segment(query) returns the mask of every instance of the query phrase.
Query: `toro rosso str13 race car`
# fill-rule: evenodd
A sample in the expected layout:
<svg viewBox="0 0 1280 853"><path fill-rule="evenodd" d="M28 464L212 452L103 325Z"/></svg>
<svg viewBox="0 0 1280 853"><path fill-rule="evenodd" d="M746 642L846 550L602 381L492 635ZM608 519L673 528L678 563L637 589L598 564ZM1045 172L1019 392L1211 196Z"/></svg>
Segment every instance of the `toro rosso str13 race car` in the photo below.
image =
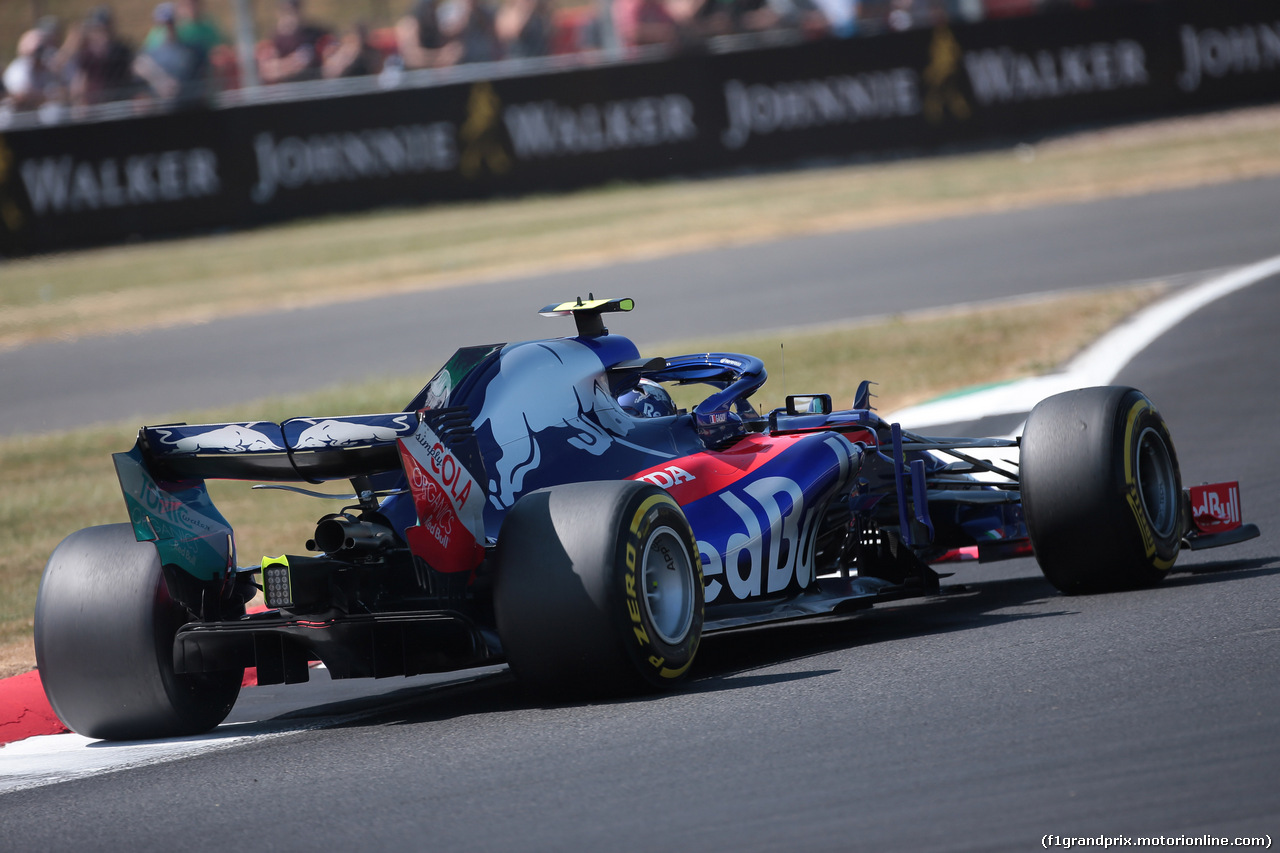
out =
<svg viewBox="0 0 1280 853"><path fill-rule="evenodd" d="M865 381L849 409L837 411L826 394L790 395L782 408L759 414L748 400L767 379L761 360L734 352L643 358L631 341L604 328L603 314L632 309L632 299L578 300L543 309L576 322L574 337L460 348L402 412L261 422L143 427L132 450L113 455L130 521L77 531L57 546L42 577L34 619L38 667L52 707L70 728L91 738L132 739L192 734L216 727L231 710L248 666L264 684L305 682L311 662L321 661L333 678L411 675L506 662L523 685L550 698L671 686L688 673L703 634L754 624L856 610L884 601L939 592L939 562L1034 555L1051 585L1070 595L1154 584L1167 574L1181 550L1227 545L1257 536L1256 526L1240 523L1238 494L1232 483L1182 490L1175 448L1160 413L1140 391L1123 387L1092 387L1046 399L1031 412L1021 439L927 437L904 430L874 413ZM238 566L233 531L206 492L208 478L269 481L261 486L344 500L293 553ZM705 385L708 395L690 411L676 410L666 386ZM333 496L302 487L349 479L354 494ZM266 609L246 607L261 592Z"/></svg>

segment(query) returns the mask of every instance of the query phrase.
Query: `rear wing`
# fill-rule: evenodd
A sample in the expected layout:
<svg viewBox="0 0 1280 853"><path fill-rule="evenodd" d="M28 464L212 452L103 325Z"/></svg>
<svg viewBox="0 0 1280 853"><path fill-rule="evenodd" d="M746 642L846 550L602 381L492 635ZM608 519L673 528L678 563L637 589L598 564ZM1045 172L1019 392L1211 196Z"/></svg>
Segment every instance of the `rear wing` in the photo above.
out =
<svg viewBox="0 0 1280 853"><path fill-rule="evenodd" d="M421 525L456 516L477 543L483 542L484 467L465 406L432 410L320 418L294 418L279 424L264 421L195 425L177 424L141 428L136 445L127 452L112 454L136 540L155 542L162 564L180 569L200 582L226 584L235 572L235 549L231 526L213 504L205 483L205 478L307 482L362 478L371 500L383 489L404 488L407 462L413 468L407 484ZM452 500L447 509L432 494ZM447 555L459 558L479 560L475 554Z"/></svg>
<svg viewBox="0 0 1280 853"><path fill-rule="evenodd" d="M200 582L227 584L235 573L235 549L231 526L210 500L204 478L318 482L400 470L396 439L414 433L419 423L416 412L324 418L294 418L283 423L253 422L195 425L177 424L141 428L133 449L112 455L136 540L155 542L162 564L179 568Z"/></svg>
<svg viewBox="0 0 1280 853"><path fill-rule="evenodd" d="M294 418L279 424L263 421L195 425L177 424L141 428L137 448L153 474L170 479L217 479L322 482L401 469L395 440L412 435L418 427L418 415L414 411L378 414L314 418Z"/></svg>

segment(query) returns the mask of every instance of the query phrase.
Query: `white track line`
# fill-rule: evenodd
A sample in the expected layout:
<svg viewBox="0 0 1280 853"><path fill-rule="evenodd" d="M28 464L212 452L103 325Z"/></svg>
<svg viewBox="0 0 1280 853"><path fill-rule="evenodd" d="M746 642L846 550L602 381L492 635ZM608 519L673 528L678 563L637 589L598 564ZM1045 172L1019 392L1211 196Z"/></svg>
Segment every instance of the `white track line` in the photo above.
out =
<svg viewBox="0 0 1280 853"><path fill-rule="evenodd" d="M989 416L1026 413L1038 402L1054 394L1078 388L1109 384L1135 356L1187 317L1214 301L1280 273L1280 255L1208 279L1149 307L1113 329L1072 360L1062 372L1019 380L956 397L943 399L900 410L885 416L889 422L899 422L912 429L976 420Z"/></svg>
<svg viewBox="0 0 1280 853"><path fill-rule="evenodd" d="M296 724L290 729L266 729L263 725L242 724L238 726L225 726L208 735L178 740L113 743L97 741L74 734L37 736L5 745L0 752L0 794L57 783L113 771L167 762L180 758L233 747L252 737L278 736L302 728Z"/></svg>
<svg viewBox="0 0 1280 853"><path fill-rule="evenodd" d="M337 693L326 693L323 701L300 685L281 694L285 700L257 708L255 713L265 712L269 719L224 723L209 733L190 737L144 741L116 742L94 740L74 733L38 736L10 743L0 748L0 795L121 770L149 766L313 730L341 725L385 712L402 703L415 701L428 690L459 687L502 673L506 665L496 664L462 671L414 676L412 682L383 681L378 688L375 682L343 682ZM353 700L369 701L350 711L297 718L291 712ZM390 694L381 704L374 698L380 689ZM416 692L397 697L405 688L416 688ZM297 692L296 701L288 699Z"/></svg>

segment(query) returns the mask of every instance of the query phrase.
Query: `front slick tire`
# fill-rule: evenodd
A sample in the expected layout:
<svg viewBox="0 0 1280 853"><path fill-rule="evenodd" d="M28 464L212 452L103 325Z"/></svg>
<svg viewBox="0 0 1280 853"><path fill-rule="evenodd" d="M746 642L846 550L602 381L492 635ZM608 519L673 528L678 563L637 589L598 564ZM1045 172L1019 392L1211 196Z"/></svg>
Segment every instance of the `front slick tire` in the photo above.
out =
<svg viewBox="0 0 1280 853"><path fill-rule="evenodd" d="M1151 586L1165 578L1178 555L1182 530L1180 474L1171 436L1161 415L1141 392L1128 387L1106 386L1068 392L1044 400L1031 411L1022 439L1021 464L1022 501L1036 558L1047 580L1067 595Z"/></svg>
<svg viewBox="0 0 1280 853"><path fill-rule="evenodd" d="M177 630L191 615L170 597L154 544L136 541L130 524L119 524L83 529L67 537L51 555L41 582L35 612L34 638L38 669L51 706L67 727L89 738L128 740L192 735L213 729L228 715L239 691L244 669L204 674L175 674L173 662L173 641Z"/></svg>
<svg viewBox="0 0 1280 853"><path fill-rule="evenodd" d="M511 669L525 688L548 699L609 695L673 686L687 673L699 644L703 619L703 580L696 541L681 509L665 491L648 484L631 481L604 481L562 485L533 492L521 498L504 521L498 541L494 598L498 631Z"/></svg>

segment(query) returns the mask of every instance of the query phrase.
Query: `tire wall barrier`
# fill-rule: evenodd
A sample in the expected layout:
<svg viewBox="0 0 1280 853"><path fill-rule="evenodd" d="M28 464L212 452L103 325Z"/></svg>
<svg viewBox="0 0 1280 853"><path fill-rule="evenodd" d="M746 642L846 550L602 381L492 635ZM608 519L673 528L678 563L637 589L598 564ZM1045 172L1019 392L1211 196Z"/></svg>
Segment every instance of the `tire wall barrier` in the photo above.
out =
<svg viewBox="0 0 1280 853"><path fill-rule="evenodd" d="M883 35L729 52L686 54L661 61L588 66L462 82L9 131L0 135L0 253L12 255L266 223L342 211L564 189L619 180L649 179L885 151L922 151L986 141L1029 141L1055 130L1280 98L1280 12L1270 0L1188 1L1140 3Z"/></svg>

